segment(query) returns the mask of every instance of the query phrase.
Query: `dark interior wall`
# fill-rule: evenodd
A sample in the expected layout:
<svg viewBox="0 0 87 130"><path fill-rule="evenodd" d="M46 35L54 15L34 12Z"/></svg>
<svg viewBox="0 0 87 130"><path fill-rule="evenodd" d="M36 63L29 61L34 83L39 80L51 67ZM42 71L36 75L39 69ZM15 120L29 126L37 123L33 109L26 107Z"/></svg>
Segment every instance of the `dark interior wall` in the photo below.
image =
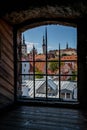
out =
<svg viewBox="0 0 87 130"><path fill-rule="evenodd" d="M16 95L18 99L21 95L21 86L19 80L21 81L21 76L19 76L19 74L21 71L21 62L17 62L16 66L17 64L17 68L16 73L17 71L16 75L17 79L15 80L17 81L16 94ZM21 57L21 47L22 37L22 33L21 32L17 30L17 46L16 50L17 52L16 51L17 55L17 61L20 61Z"/></svg>
<svg viewBox="0 0 87 130"><path fill-rule="evenodd" d="M77 32L78 36L77 38L78 44L78 98L80 102L81 107L87 108L87 19L85 18L84 18L79 21L78 22Z"/></svg>
<svg viewBox="0 0 87 130"><path fill-rule="evenodd" d="M0 108L4 108L3 107L13 103L14 101L14 62L13 64L14 60L13 45L13 34L12 29L13 31L12 27L2 20L0 18Z"/></svg>
<svg viewBox="0 0 87 130"><path fill-rule="evenodd" d="M64 2L60 1L60 0L56 2L53 0L53 2L50 2L50 0L46 0L43 2L40 0L34 0L32 1L26 0L27 2L24 0L19 2L19 5L17 0L13 0L6 8L4 5L4 0L2 5L1 3L0 6L0 16L18 29L25 30L29 27L31 28L34 27L41 25L54 23L56 24L57 22L66 25L69 23L69 25L72 25L73 23L77 24L78 36L78 40L77 38L78 44L78 95L81 106L86 106L87 102L87 83L86 79L87 71L87 66L86 62L87 58L87 20L85 19L87 16L87 5L85 0L78 0L70 2L69 0L68 0ZM11 26L10 26L5 22L1 20L0 21L0 106L2 107L7 104L12 103L14 100L14 85L16 88L16 84L18 87L15 92L19 91L17 96L21 95L20 94L20 86L18 83L14 82L14 70L13 55L14 57L13 50L13 34ZM14 40L15 40L14 45L16 42L18 43L17 48L17 52L20 48L20 44L21 36L19 31L17 34L17 40L16 38L16 34ZM16 70L20 71L19 69L19 65L17 69L16 67L15 69L15 81L17 81L16 79L17 77ZM15 62L15 68L16 64ZM16 97L16 92L15 95Z"/></svg>

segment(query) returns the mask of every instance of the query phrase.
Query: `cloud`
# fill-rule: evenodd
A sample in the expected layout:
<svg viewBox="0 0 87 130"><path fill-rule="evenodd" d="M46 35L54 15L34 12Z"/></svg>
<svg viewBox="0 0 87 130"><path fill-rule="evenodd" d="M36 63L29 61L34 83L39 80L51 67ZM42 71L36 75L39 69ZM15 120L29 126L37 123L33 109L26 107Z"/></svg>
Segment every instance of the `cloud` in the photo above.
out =
<svg viewBox="0 0 87 130"><path fill-rule="evenodd" d="M32 50L33 46L34 44L34 46L37 50L38 53L42 53L42 46L38 43L25 41L25 43L27 46L27 53L28 53ZM52 49L53 49L53 47L48 45L47 49L48 47L48 51Z"/></svg>
<svg viewBox="0 0 87 130"><path fill-rule="evenodd" d="M27 53L28 53L32 50L33 46L34 45L37 50L37 47L39 43L29 42L25 41L25 43L27 46Z"/></svg>
<svg viewBox="0 0 87 130"><path fill-rule="evenodd" d="M42 53L42 48L40 47L37 48L38 53Z"/></svg>
<svg viewBox="0 0 87 130"><path fill-rule="evenodd" d="M25 44L29 44L29 42L25 41Z"/></svg>
<svg viewBox="0 0 87 130"><path fill-rule="evenodd" d="M48 50L53 49L53 47L52 46L48 46Z"/></svg>

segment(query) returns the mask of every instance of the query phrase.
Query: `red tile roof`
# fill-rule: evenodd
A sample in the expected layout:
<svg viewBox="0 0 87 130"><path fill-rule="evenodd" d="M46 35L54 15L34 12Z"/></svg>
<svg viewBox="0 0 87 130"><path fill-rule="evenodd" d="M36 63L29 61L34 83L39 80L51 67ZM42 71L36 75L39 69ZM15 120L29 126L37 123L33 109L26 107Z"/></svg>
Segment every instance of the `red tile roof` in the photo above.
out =
<svg viewBox="0 0 87 130"><path fill-rule="evenodd" d="M77 60L77 56L76 55L72 55L70 56L63 56L62 55L61 60Z"/></svg>

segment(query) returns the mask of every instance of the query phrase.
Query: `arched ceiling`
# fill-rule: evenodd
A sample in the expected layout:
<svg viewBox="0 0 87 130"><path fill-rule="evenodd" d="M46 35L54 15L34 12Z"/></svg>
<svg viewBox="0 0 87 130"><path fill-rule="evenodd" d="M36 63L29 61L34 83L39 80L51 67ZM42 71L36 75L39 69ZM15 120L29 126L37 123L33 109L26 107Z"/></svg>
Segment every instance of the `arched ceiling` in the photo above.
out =
<svg viewBox="0 0 87 130"><path fill-rule="evenodd" d="M21 27L24 31L25 30L28 28L45 24L52 24L50 23L59 24L57 23L61 24L75 26L77 22L78 21L82 18L86 16L87 16L87 4L86 0L74 0L76 1L66 0L67 1L63 0L14 0L10 2L7 0L9 4L5 7L5 0L3 0L2 3L0 1L0 15L1 17L12 25L14 25L20 29Z"/></svg>

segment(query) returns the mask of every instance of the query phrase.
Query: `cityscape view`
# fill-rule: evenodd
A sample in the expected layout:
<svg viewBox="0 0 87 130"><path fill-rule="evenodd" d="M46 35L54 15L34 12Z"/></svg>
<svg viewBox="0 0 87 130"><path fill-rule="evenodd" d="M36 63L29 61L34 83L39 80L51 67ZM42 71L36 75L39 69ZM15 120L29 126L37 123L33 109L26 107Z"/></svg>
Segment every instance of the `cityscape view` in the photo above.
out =
<svg viewBox="0 0 87 130"><path fill-rule="evenodd" d="M30 36L28 32L29 31L23 33L21 43L21 52L20 61L17 62L20 64L21 68L19 75L19 80L21 87L21 98L48 98L61 99L65 101L77 101L77 50L76 45L77 47L76 38L76 28L72 28L64 26L64 27L57 25L51 25L47 26L43 26L35 28L31 31L31 29L29 30L30 32ZM35 39L36 36L36 42L31 39ZM29 39L27 39L27 32L29 36L28 35ZM35 31L39 29L39 33ZM70 33L71 31L71 37L66 35L70 35ZM34 30L34 35L31 36L31 33L32 35ZM65 42L64 37L66 37L66 41ZM62 38L61 39L61 40L58 39ZM63 29L66 28L65 30Z"/></svg>

